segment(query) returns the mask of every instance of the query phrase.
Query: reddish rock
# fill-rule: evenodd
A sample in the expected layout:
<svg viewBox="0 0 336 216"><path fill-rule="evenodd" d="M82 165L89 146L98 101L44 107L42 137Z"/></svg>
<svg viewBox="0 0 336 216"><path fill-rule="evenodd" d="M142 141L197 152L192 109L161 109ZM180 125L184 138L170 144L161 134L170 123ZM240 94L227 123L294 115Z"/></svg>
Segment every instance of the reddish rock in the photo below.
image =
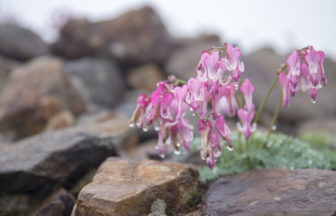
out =
<svg viewBox="0 0 336 216"><path fill-rule="evenodd" d="M167 212L176 214L189 211L188 202L194 193L198 191L198 173L197 168L191 165L174 163L166 163L148 160L144 160L140 162L109 158L102 164L93 180L93 182L84 187L80 193L72 214L74 216L117 215L121 216L128 215L148 215L151 211L151 206L153 202L159 199L164 200L167 206Z"/></svg>
<svg viewBox="0 0 336 216"><path fill-rule="evenodd" d="M231 176L220 178L211 185L205 197L205 204L206 208L203 213L206 215L218 215L247 216L251 215L270 216L286 215L305 216L319 215L320 216L330 216L335 215L336 209L336 172L325 170L287 170L280 168L269 168L271 169L254 170Z"/></svg>

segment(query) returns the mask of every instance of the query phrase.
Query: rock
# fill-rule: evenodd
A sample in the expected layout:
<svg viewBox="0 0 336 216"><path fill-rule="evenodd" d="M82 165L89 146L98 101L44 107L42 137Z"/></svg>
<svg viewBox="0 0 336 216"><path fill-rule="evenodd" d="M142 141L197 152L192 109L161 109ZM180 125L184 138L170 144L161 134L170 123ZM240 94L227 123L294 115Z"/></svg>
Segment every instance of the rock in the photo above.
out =
<svg viewBox="0 0 336 216"><path fill-rule="evenodd" d="M65 190L64 189L60 189L53 194L47 199L43 202L41 206L39 206L37 210L30 215L35 216L47 216L45 215L52 216L69 216L75 203L75 201L74 197Z"/></svg>
<svg viewBox="0 0 336 216"><path fill-rule="evenodd" d="M152 61L161 63L165 61L172 48L174 41L170 36L160 18L152 8L148 7L143 7L139 9L130 11L114 19L97 22L91 22L81 19L71 19L61 30L59 39L53 46L53 51L57 54L71 59L103 53L111 56L122 61L127 65L147 63Z"/></svg>
<svg viewBox="0 0 336 216"><path fill-rule="evenodd" d="M47 46L40 37L30 30L24 28L17 25L9 24L0 24L0 54L11 58L24 61L44 54L47 52L48 48Z"/></svg>
<svg viewBox="0 0 336 216"><path fill-rule="evenodd" d="M165 68L168 74L172 74L179 78L187 80L191 77L196 76L195 69L200 60L201 55L202 51L210 48L214 46L220 46L221 44L219 37L214 35L202 35L198 37L191 39L180 39L179 43L181 47L173 51L167 63Z"/></svg>
<svg viewBox="0 0 336 216"><path fill-rule="evenodd" d="M166 215L187 212L189 208L187 202L198 189L198 173L197 168L191 165L172 163L167 163L145 160L138 162L108 158L101 166L98 171L92 182L83 188L79 195L73 210L72 216L88 215L92 216L99 215L146 215L150 213L153 202L159 199L163 200L166 204L167 208Z"/></svg>
<svg viewBox="0 0 336 216"><path fill-rule="evenodd" d="M8 195L0 194L0 215L5 216L13 216L11 215L20 216L24 216L28 215L37 216L47 215L54 216L52 215L62 216L66 216L70 215L75 201L73 196L64 189L61 188L50 194L42 193L28 194L14 194Z"/></svg>
<svg viewBox="0 0 336 216"><path fill-rule="evenodd" d="M3 56L0 56L0 92L2 92L2 90L6 84L10 73L12 70L20 65L20 63L12 59L7 58Z"/></svg>
<svg viewBox="0 0 336 216"><path fill-rule="evenodd" d="M161 81L166 79L158 65L154 64L147 64L131 70L130 70L127 75L127 82L129 86L133 88L145 90L150 92L154 91L157 87L157 83Z"/></svg>
<svg viewBox="0 0 336 216"><path fill-rule="evenodd" d="M73 77L77 78L83 83L86 88L91 102L110 107L112 107L120 102L125 87L123 77L122 79L121 73L115 64L111 61L100 59L86 58L82 58L84 59L68 61L65 65L64 69L68 73Z"/></svg>
<svg viewBox="0 0 336 216"><path fill-rule="evenodd" d="M248 171L240 174L220 178L211 185L205 197L205 203L206 207L203 214L208 215L237 215L241 216L248 215L265 215L269 216L282 215L334 215L336 211L335 199L336 195L336 172L324 170L287 170L280 168L272 168L268 169Z"/></svg>
<svg viewBox="0 0 336 216"><path fill-rule="evenodd" d="M116 149L109 139L105 138L101 138L83 129L75 128L70 128L51 132L46 132L21 141L14 144L0 152L0 161L1 165L0 170L0 188L2 192L14 193L19 192L29 192L39 190L47 190L55 185L60 184L67 186L72 185L75 180L92 168L97 167L106 157L110 156L117 155Z"/></svg>
<svg viewBox="0 0 336 216"><path fill-rule="evenodd" d="M7 84L0 96L0 130L7 138L16 140L22 138L36 134L44 130L48 123L55 115L64 110L71 112L75 117L85 111L85 104L77 92L72 85L68 77L63 71L63 64L61 60L53 57L40 57L22 66L17 68L11 73Z"/></svg>
<svg viewBox="0 0 336 216"><path fill-rule="evenodd" d="M46 130L55 130L67 127L74 125L75 120L73 115L68 111L63 111L61 112L60 112L51 118L46 127Z"/></svg>

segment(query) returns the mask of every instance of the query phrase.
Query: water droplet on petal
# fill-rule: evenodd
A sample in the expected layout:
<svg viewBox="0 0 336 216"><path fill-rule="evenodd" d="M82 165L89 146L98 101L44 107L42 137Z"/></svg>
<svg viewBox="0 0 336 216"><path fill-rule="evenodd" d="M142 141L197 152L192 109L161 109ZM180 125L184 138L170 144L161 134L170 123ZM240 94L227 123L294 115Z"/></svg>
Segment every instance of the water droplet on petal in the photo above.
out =
<svg viewBox="0 0 336 216"><path fill-rule="evenodd" d="M182 152L180 150L176 150L174 151L175 155L178 155Z"/></svg>
<svg viewBox="0 0 336 216"><path fill-rule="evenodd" d="M227 148L227 150L232 151L233 151L233 147L232 147L228 145Z"/></svg>
<svg viewBox="0 0 336 216"><path fill-rule="evenodd" d="M163 159L164 157L165 159L165 154L162 153L158 155Z"/></svg>
<svg viewBox="0 0 336 216"><path fill-rule="evenodd" d="M181 143L177 142L176 144L179 148L181 145Z"/></svg>
<svg viewBox="0 0 336 216"><path fill-rule="evenodd" d="M149 131L148 130L148 127L144 127L142 130L145 132Z"/></svg>
<svg viewBox="0 0 336 216"><path fill-rule="evenodd" d="M236 89L237 90L238 90L239 84L239 82L235 82L234 85Z"/></svg>
<svg viewBox="0 0 336 216"><path fill-rule="evenodd" d="M189 110L192 111L193 111L192 107L190 107Z"/></svg>
<svg viewBox="0 0 336 216"><path fill-rule="evenodd" d="M137 127L140 127L140 122L136 122Z"/></svg>
<svg viewBox="0 0 336 216"><path fill-rule="evenodd" d="M316 102L316 100L312 99L311 100L314 105Z"/></svg>
<svg viewBox="0 0 336 216"><path fill-rule="evenodd" d="M135 126L134 122L129 122L129 127L134 127Z"/></svg>
<svg viewBox="0 0 336 216"><path fill-rule="evenodd" d="M275 125L274 126L273 124L272 129L274 132L277 128L277 126Z"/></svg>
<svg viewBox="0 0 336 216"><path fill-rule="evenodd" d="M155 131L159 131L160 130L160 126L156 125L155 124L154 129Z"/></svg>

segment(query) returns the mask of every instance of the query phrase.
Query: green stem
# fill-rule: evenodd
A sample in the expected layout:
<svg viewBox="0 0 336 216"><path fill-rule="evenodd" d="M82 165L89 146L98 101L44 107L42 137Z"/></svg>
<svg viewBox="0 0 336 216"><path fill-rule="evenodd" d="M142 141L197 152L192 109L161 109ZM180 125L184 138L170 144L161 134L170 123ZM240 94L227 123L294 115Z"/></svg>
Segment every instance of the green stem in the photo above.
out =
<svg viewBox="0 0 336 216"><path fill-rule="evenodd" d="M242 145L242 143L241 138L242 134L243 133L239 132L238 139L239 151L242 152L243 152Z"/></svg>
<svg viewBox="0 0 336 216"><path fill-rule="evenodd" d="M181 79L177 79L176 77L175 81L180 84L185 85L183 84L188 84L186 83L188 82Z"/></svg>
<svg viewBox="0 0 336 216"><path fill-rule="evenodd" d="M266 142L264 144L264 148L265 148L269 140L271 133L272 135L274 125L276 124L277 119L278 119L282 104L283 98L283 94L281 91L280 99L278 103L277 107L273 116L273 118L270 126L268 132Z"/></svg>
<svg viewBox="0 0 336 216"><path fill-rule="evenodd" d="M283 94L281 91L280 99L278 103L278 105L274 114L273 119L268 131L268 136L270 136L273 130L273 126L274 126L277 120L281 109L283 98Z"/></svg>
<svg viewBox="0 0 336 216"><path fill-rule="evenodd" d="M269 97L276 85L278 81L278 76L276 76L276 78L273 82L266 95L258 110L257 114L254 120L254 123L257 123L259 119L265 105Z"/></svg>

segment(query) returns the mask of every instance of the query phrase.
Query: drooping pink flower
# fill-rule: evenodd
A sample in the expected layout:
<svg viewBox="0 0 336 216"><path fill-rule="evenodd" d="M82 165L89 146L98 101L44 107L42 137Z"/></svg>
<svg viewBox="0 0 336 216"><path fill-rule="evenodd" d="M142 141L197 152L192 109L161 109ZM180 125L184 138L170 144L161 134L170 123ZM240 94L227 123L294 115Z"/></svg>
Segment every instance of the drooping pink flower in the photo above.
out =
<svg viewBox="0 0 336 216"><path fill-rule="evenodd" d="M249 112L248 110L244 109L239 109L238 112L238 116L241 122L237 122L237 129L244 134L245 138L248 139L250 138L252 131L253 133L256 129L256 124L254 123L251 125L254 115L254 112Z"/></svg>
<svg viewBox="0 0 336 216"><path fill-rule="evenodd" d="M159 82L157 86L157 89L152 93L151 97L150 102L146 108L145 119L147 125L149 125L153 123L159 116L160 112L160 104L162 100L163 94L164 91L166 87L165 88L166 83L164 82Z"/></svg>
<svg viewBox="0 0 336 216"><path fill-rule="evenodd" d="M288 69L288 73L289 85L288 85L291 96L293 96L298 92L299 88L300 76L301 60L299 55L296 49L295 49L292 54L287 57L286 62Z"/></svg>
<svg viewBox="0 0 336 216"><path fill-rule="evenodd" d="M202 59L202 64L207 74L208 79L212 81L212 82L216 82L220 77L222 72L223 71L219 69L219 52L216 50L211 53L210 52L206 52L203 54L204 56Z"/></svg>
<svg viewBox="0 0 336 216"><path fill-rule="evenodd" d="M219 90L221 91L223 96L225 96L227 103L229 107L229 116L231 117L235 115L234 103L235 99L234 96L236 92L236 88L234 83L231 83L226 86L224 86Z"/></svg>
<svg viewBox="0 0 336 216"><path fill-rule="evenodd" d="M215 125L216 131L220 136L223 139L227 141L228 147L230 149L232 149L232 139L230 137L230 129L226 123L226 122L223 116L222 115L218 115L220 116L216 119Z"/></svg>
<svg viewBox="0 0 336 216"><path fill-rule="evenodd" d="M140 94L138 97L137 102L137 106L135 110L129 123L130 128L131 127L134 127L135 123L139 128L143 128L145 130L147 130L147 125L145 121L145 112L146 108L150 102L150 99L144 94Z"/></svg>
<svg viewBox="0 0 336 216"><path fill-rule="evenodd" d="M290 96L288 87L289 83L289 81L286 74L282 72L278 75L279 79L279 81L282 87L283 99L283 106L288 107L289 103L289 98Z"/></svg>
<svg viewBox="0 0 336 216"><path fill-rule="evenodd" d="M198 127L201 137L202 143L201 156L202 160L204 160L209 157L210 153L210 147L209 145L211 137L210 137L212 130L212 123L208 120L204 121L202 118L198 123Z"/></svg>
<svg viewBox="0 0 336 216"><path fill-rule="evenodd" d="M245 79L245 80L242 85L241 84L240 90L244 97L245 103L245 108L249 111L253 112L255 108L253 103L252 100L252 95L254 91L254 87L250 81L248 80L250 79Z"/></svg>
<svg viewBox="0 0 336 216"><path fill-rule="evenodd" d="M176 119L180 119L187 110L188 109L188 105L185 102L188 90L188 87L185 85L181 86L183 87L176 87L174 91L174 99L172 103L172 106L175 111L176 117Z"/></svg>
<svg viewBox="0 0 336 216"><path fill-rule="evenodd" d="M200 79L198 78L190 78L188 82L188 92L186 98L187 103L192 107L195 112L197 108L201 101L202 101L205 99L206 89L204 85Z"/></svg>
<svg viewBox="0 0 336 216"><path fill-rule="evenodd" d="M226 66L227 70L231 71L231 77L235 80L233 81L238 82L239 79L241 75L241 72L245 71L244 70L244 63L240 61L241 56L241 52L239 48L238 47L234 47L230 44L227 43L226 46L226 52L227 54L225 59L224 59Z"/></svg>

